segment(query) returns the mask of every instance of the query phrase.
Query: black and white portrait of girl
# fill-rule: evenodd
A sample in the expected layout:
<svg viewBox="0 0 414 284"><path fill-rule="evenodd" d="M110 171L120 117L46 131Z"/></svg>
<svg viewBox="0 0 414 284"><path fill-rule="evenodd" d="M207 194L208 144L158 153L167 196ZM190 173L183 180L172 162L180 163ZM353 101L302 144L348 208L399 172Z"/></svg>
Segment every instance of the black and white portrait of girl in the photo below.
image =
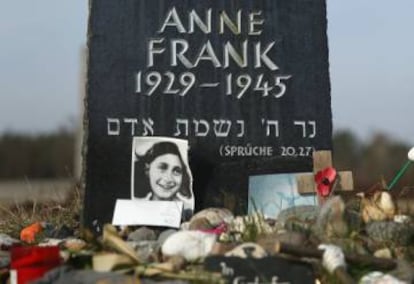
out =
<svg viewBox="0 0 414 284"><path fill-rule="evenodd" d="M192 190L192 176L188 164L188 143L186 140L163 137L134 137L133 141L132 154L131 194L133 199L172 201L179 201L183 202L184 216L191 215L194 209L194 198Z"/></svg>

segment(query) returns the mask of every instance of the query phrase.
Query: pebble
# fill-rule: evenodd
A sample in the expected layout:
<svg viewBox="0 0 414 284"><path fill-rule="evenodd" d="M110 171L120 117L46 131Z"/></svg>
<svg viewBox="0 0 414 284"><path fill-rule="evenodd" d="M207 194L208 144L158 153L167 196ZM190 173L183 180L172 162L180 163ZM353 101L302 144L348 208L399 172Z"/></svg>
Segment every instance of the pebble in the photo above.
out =
<svg viewBox="0 0 414 284"><path fill-rule="evenodd" d="M367 196L363 193L358 194L361 198L361 216L365 223L376 221L384 221L393 219L393 218L396 213L396 206L390 193L385 191L375 191L372 196Z"/></svg>
<svg viewBox="0 0 414 284"><path fill-rule="evenodd" d="M201 217L191 221L189 224L189 230L209 230L214 229L214 226L210 223L208 219L204 217Z"/></svg>
<svg viewBox="0 0 414 284"><path fill-rule="evenodd" d="M156 241L141 241L137 242L133 241L127 241L127 244L133 248L138 256L139 261L143 263L155 262L158 261L159 243Z"/></svg>
<svg viewBox="0 0 414 284"><path fill-rule="evenodd" d="M367 223L365 229L369 237L376 241L383 242L389 242L395 244L404 246L409 244L411 240L414 235L414 227L411 225L389 221L374 221L374 222Z"/></svg>
<svg viewBox="0 0 414 284"><path fill-rule="evenodd" d="M150 241L154 241L157 239L156 234L154 231L146 227L142 227L130 233L129 234L127 240L128 241L133 242Z"/></svg>
<svg viewBox="0 0 414 284"><path fill-rule="evenodd" d="M263 214L256 212L246 216L238 216L232 220L229 230L234 232L238 232L243 235L242 240L250 240L249 234L253 232L252 238L255 239L256 235L265 234L269 234L274 232L276 228L269 225L263 215Z"/></svg>
<svg viewBox="0 0 414 284"><path fill-rule="evenodd" d="M284 243L292 245L303 245L307 240L307 236L301 233L297 232L291 232L287 231L285 232L281 232L277 234L276 234L275 238L281 242Z"/></svg>
<svg viewBox="0 0 414 284"><path fill-rule="evenodd" d="M2 268L6 267L10 265L10 253L11 252L7 251L0 250L0 267Z"/></svg>
<svg viewBox="0 0 414 284"><path fill-rule="evenodd" d="M50 238L46 238L42 240L43 241L39 243L38 246L44 247L51 246L60 246L65 241L62 239Z"/></svg>
<svg viewBox="0 0 414 284"><path fill-rule="evenodd" d="M374 271L369 273L361 278L359 282L361 284L372 284L381 283L398 284L402 284L406 283L388 274L384 274L384 273L378 271Z"/></svg>
<svg viewBox="0 0 414 284"><path fill-rule="evenodd" d="M78 252L84 249L87 245L87 244L84 240L75 238L68 238L70 239L66 239L64 243L64 247L71 251L76 252L74 251Z"/></svg>
<svg viewBox="0 0 414 284"><path fill-rule="evenodd" d="M167 239L173 234L177 232L177 230L173 229L166 229L168 230L163 230L159 235L157 240L160 247L163 245L166 240Z"/></svg>
<svg viewBox="0 0 414 284"><path fill-rule="evenodd" d="M188 261L195 261L203 258L207 256L210 252L216 240L216 236L214 234L210 234L198 231L180 231L173 234L167 238L162 246L162 252L164 256L180 256L184 257Z"/></svg>
<svg viewBox="0 0 414 284"><path fill-rule="evenodd" d="M290 219L299 219L306 222L310 221L314 221L318 215L319 207L311 205L299 205L297 206L288 208L283 210L279 213L277 217L277 221L283 224L285 224L286 221Z"/></svg>
<svg viewBox="0 0 414 284"><path fill-rule="evenodd" d="M236 247L236 244L232 243L230 243L216 242L213 247L210 253L210 255L223 255Z"/></svg>
<svg viewBox="0 0 414 284"><path fill-rule="evenodd" d="M186 260L181 256L173 256L168 259L168 263L172 264L172 269L174 272L178 272L183 269L185 268L186 264Z"/></svg>
<svg viewBox="0 0 414 284"><path fill-rule="evenodd" d="M303 245L307 240L306 236L300 233L296 232L291 232L287 231L285 232L275 233L259 236L256 242L258 244L264 248L269 254L275 254L280 253L275 249L277 248L279 243L288 244L294 246L296 246Z"/></svg>
<svg viewBox="0 0 414 284"><path fill-rule="evenodd" d="M266 256L267 256L267 254L263 247L255 243L249 242L240 245L236 247L230 251L226 253L225 254L226 257L231 257L250 258L262 258Z"/></svg>
<svg viewBox="0 0 414 284"><path fill-rule="evenodd" d="M345 219L345 204L340 196L335 196L327 200L321 208L317 218L314 230L321 239L329 238L333 238L344 237L348 234L348 227L347 223Z"/></svg>
<svg viewBox="0 0 414 284"><path fill-rule="evenodd" d="M386 258L390 259L392 258L392 254L389 248L384 248L382 249L377 250L374 252L374 256L377 257L382 258Z"/></svg>
<svg viewBox="0 0 414 284"><path fill-rule="evenodd" d="M180 230L185 230L185 231L190 229L189 226L190 226L190 222L186 221L188 222L183 222L180 226Z"/></svg>
<svg viewBox="0 0 414 284"><path fill-rule="evenodd" d="M407 215L395 215L393 219L394 222L401 223L409 223L411 221L411 217Z"/></svg>
<svg viewBox="0 0 414 284"><path fill-rule="evenodd" d="M233 213L229 210L225 208L209 208L202 210L197 213L190 219L189 224L189 230L206 229L211 229L215 228L223 223L228 223L232 221L234 217Z"/></svg>
<svg viewBox="0 0 414 284"><path fill-rule="evenodd" d="M9 247L13 245L13 244L20 243L20 241L9 236L9 235L2 233L0 233L0 246L2 246Z"/></svg>

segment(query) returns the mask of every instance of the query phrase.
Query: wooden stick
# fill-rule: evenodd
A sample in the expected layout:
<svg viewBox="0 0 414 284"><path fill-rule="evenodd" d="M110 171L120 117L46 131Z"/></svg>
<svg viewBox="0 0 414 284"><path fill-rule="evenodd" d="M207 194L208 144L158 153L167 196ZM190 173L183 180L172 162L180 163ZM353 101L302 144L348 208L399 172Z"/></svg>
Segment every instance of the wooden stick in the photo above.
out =
<svg viewBox="0 0 414 284"><path fill-rule="evenodd" d="M341 266L337 268L336 268L333 273L343 284L356 284L356 282L348 273L345 268L346 267Z"/></svg>
<svg viewBox="0 0 414 284"><path fill-rule="evenodd" d="M366 255L360 255L346 254L345 257L346 262L360 265L373 266L377 269L384 270L390 270L396 268L396 262L390 259L374 257ZM324 250L320 250L306 247L300 247L291 245L286 243L276 242L275 245L275 251L280 253L284 253L300 257L305 257L322 258Z"/></svg>

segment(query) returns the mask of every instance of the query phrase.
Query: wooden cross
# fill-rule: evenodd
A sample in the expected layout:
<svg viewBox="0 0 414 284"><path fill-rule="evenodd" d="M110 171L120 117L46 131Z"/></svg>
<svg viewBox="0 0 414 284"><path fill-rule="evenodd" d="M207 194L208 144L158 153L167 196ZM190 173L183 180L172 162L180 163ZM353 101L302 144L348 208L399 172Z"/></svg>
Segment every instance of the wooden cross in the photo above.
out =
<svg viewBox="0 0 414 284"><path fill-rule="evenodd" d="M317 151L313 152L313 173L308 173L298 174L296 179L297 183L298 192L302 195L311 194L316 194L317 186L314 179L315 174L319 171L324 169L328 167L332 167L332 155L331 151L325 150L323 151ZM352 171L341 171L337 173L338 177L337 179L338 181L335 187L335 191L351 191L354 189ZM321 203L321 200L318 201Z"/></svg>

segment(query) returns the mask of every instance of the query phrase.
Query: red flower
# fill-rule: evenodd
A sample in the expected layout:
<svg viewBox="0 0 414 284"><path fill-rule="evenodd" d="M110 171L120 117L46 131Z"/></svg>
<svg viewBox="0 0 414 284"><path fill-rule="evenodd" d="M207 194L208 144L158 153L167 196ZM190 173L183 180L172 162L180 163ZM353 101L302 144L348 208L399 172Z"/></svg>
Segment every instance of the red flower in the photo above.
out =
<svg viewBox="0 0 414 284"><path fill-rule="evenodd" d="M219 235L227 231L227 224L225 222L221 222L216 228L210 229L201 229L200 231L217 235Z"/></svg>
<svg viewBox="0 0 414 284"><path fill-rule="evenodd" d="M337 175L336 169L332 167L328 167L316 173L315 177L315 181L317 184L317 192L319 196L325 197L329 196L332 190L333 185L336 179Z"/></svg>

